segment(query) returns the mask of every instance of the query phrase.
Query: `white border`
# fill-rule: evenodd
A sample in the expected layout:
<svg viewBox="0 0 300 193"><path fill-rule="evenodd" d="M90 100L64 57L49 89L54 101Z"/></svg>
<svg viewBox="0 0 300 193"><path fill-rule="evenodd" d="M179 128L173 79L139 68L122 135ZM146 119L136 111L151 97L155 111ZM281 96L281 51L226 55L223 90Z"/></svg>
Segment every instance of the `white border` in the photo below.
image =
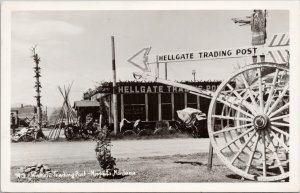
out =
<svg viewBox="0 0 300 193"><path fill-rule="evenodd" d="M299 62L299 1L206 1L144 1L105 1L97 2L93 1L81 2L76 1L70 2L55 2L57 1L33 2L18 1L14 2L3 2L1 8L1 107L1 191L44 192L42 191L50 192L55 191L64 192L68 191L81 192L91 191L114 192L122 192L161 191L159 192L174 191L178 192L187 191L226 191L230 192L245 191L257 191L261 192L268 191L281 192L300 191L299 184L300 179L299 176L299 139L300 134L299 129L300 124L299 119L300 101L299 88L300 79L298 73L300 73ZM260 183L256 182L246 183L64 183L34 183L10 183L10 144L9 127L10 103L10 49L10 43L11 37L10 30L11 20L10 15L12 11L23 10L227 10L231 10L274 9L290 11L290 34L291 44L290 48L291 52L291 84L291 128L290 135L292 136L290 142L291 147L290 152L290 158L291 162L290 167L290 182L286 183Z"/></svg>

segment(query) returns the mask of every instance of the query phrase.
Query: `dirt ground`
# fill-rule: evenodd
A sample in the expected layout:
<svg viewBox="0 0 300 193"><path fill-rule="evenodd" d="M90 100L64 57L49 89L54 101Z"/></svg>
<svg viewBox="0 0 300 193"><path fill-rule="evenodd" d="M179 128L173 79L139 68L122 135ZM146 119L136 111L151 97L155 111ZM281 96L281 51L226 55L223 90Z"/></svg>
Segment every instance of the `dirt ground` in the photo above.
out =
<svg viewBox="0 0 300 193"><path fill-rule="evenodd" d="M60 174L67 174L62 177L54 177L35 179L31 179L31 182L43 183L52 182L62 182L66 183L83 182L155 182L159 183L166 182L250 182L248 181L242 181L240 177L235 174L227 168L215 157L211 172L207 170L207 153L203 153L199 154L177 155L144 157L120 158L116 160L117 168L119 168L120 172L128 175L119 179L105 179L96 175L100 172L100 168L96 160L79 163L67 164L49 164L48 166ZM18 172L18 167L14 166L12 169L11 181L16 182L28 182L28 179L18 179L14 174Z"/></svg>
<svg viewBox="0 0 300 193"><path fill-rule="evenodd" d="M96 143L95 141L70 141L50 142L44 141L46 142L33 142L11 143L11 165L14 166L26 165L35 163L52 164L63 164L78 163L95 160L95 152L94 150ZM173 155L179 154L183 155L187 154L202 153L208 152L209 143L209 139L183 138L176 138L172 139L158 139L136 140L112 140L112 153L115 158L131 158Z"/></svg>

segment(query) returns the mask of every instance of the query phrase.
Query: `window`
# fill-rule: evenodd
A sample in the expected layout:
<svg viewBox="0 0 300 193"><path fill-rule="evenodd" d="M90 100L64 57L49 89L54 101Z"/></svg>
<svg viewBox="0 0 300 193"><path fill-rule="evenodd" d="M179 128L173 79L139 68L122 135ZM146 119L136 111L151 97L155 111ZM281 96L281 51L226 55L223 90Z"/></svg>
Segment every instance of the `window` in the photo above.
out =
<svg viewBox="0 0 300 193"><path fill-rule="evenodd" d="M158 94L156 93L152 94L148 94L148 117L149 121L157 121L158 119Z"/></svg>
<svg viewBox="0 0 300 193"><path fill-rule="evenodd" d="M187 93L187 107L193 108L197 109L197 96L193 94Z"/></svg>
<svg viewBox="0 0 300 193"><path fill-rule="evenodd" d="M184 109L185 105L184 104L184 94L182 93L174 93L174 103L175 119L179 118L178 117L177 112L177 110L181 110Z"/></svg>
<svg viewBox="0 0 300 193"><path fill-rule="evenodd" d="M162 120L172 120L172 107L171 94L169 93L162 93L161 96L161 106Z"/></svg>
<svg viewBox="0 0 300 193"><path fill-rule="evenodd" d="M145 122L146 116L145 98L145 94L124 94L124 118L128 119L130 121L135 121L139 119L140 119Z"/></svg>
<svg viewBox="0 0 300 193"><path fill-rule="evenodd" d="M210 88L210 85L206 85L206 90L210 90L211 86Z"/></svg>

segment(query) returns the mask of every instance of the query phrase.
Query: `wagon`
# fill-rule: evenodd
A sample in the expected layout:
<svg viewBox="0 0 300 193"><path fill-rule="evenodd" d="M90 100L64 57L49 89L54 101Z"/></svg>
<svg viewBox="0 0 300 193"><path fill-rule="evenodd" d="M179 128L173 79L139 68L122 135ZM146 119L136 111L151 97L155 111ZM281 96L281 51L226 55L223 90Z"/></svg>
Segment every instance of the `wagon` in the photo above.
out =
<svg viewBox="0 0 300 193"><path fill-rule="evenodd" d="M211 144L217 155L227 167L242 177L253 180L262 181L276 181L285 179L289 177L289 69L287 64L280 64L268 62L261 62L245 66L224 80L215 92L208 90L201 89L191 86L154 77L155 81L162 83L187 89L190 93L209 98L211 98L207 119L207 126ZM145 79L154 78L147 74L135 73L135 76L143 77ZM252 79L245 77L251 73Z"/></svg>
<svg viewBox="0 0 300 193"><path fill-rule="evenodd" d="M256 53L251 53L241 56L228 56L228 58L248 57L252 57L253 64L246 65L232 74L221 83L216 91L202 89L161 78L159 76L159 63L165 63L165 68L171 61L166 57L149 55L151 47L142 49L127 61L139 68L143 72L134 72L134 77L158 82L169 85L186 89L192 94L212 99L207 116L207 127L212 147L221 161L230 169L237 174L247 179L259 181L277 181L289 178L289 140L290 136L289 131L289 61L289 54L288 50L289 42L289 37L285 34L274 36L269 47L248 48L256 51ZM143 61L138 63L134 60L139 54L143 54ZM150 64L157 64L155 70L155 75L151 74ZM281 62L275 61L274 56L277 52L280 56ZM265 62L266 55L271 56L273 62ZM279 39L279 43L275 45L275 38ZM260 62L257 62L258 56L260 56ZM185 60L179 60L176 62L181 62ZM197 56L198 51L193 56Z"/></svg>

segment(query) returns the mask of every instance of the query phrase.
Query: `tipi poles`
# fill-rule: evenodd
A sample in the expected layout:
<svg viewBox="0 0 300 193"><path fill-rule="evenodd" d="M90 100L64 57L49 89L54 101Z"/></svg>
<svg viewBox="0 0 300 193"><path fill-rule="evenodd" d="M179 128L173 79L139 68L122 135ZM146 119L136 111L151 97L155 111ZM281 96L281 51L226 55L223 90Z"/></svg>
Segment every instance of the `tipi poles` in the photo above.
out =
<svg viewBox="0 0 300 193"><path fill-rule="evenodd" d="M74 122L76 116L69 103L69 95L73 82L67 88L64 86L62 90L62 87L58 86L58 89L64 99L59 116L56 120L55 123L54 127L50 132L49 134L49 138L57 139L59 138L62 127L62 123L63 123L65 119L67 125L76 123Z"/></svg>

